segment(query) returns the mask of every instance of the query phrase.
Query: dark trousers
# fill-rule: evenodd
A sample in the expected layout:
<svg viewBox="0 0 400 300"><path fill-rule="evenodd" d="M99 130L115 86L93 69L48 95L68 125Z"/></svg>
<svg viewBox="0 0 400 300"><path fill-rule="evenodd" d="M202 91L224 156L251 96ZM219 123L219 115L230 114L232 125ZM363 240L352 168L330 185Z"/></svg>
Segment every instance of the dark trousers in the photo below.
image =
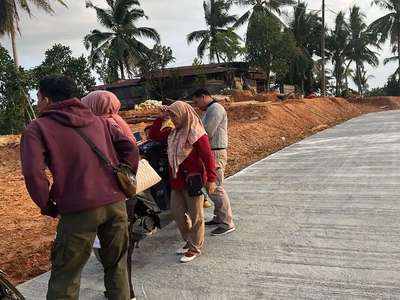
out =
<svg viewBox="0 0 400 300"><path fill-rule="evenodd" d="M95 209L78 213L64 214L59 222L57 230L57 236L53 244L51 251L51 257L52 267L47 296L47 300L78 300L82 270L89 258L91 253L94 240L97 232L101 245L104 270L104 283L106 288L107 298L110 300L129 300L130 299L127 265L127 255L129 242L129 238L126 206L124 200L117 203L100 207Z"/></svg>
<svg viewBox="0 0 400 300"><path fill-rule="evenodd" d="M127 266L128 276L130 291L130 297L131 299L135 298L135 295L132 282L132 256L135 246L135 244L132 239L133 233L133 226L135 219L135 207L137 200L136 196L135 199L130 199L132 200L127 201L126 206L129 225L128 227L129 231L129 243L127 261Z"/></svg>

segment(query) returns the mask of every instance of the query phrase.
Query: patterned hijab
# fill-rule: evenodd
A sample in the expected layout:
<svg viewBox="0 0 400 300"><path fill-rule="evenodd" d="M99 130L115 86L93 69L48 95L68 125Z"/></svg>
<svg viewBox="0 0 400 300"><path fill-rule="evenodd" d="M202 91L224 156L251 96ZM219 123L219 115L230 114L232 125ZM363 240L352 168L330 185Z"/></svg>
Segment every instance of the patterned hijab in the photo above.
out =
<svg viewBox="0 0 400 300"><path fill-rule="evenodd" d="M168 138L168 155L169 163L172 169L172 174L175 179L179 170L179 166L189 155L193 148L193 144L197 142L206 132L200 118L193 108L187 103L181 101L177 101L169 106L169 112L174 114L178 118L180 119L182 124L180 128L173 128Z"/></svg>

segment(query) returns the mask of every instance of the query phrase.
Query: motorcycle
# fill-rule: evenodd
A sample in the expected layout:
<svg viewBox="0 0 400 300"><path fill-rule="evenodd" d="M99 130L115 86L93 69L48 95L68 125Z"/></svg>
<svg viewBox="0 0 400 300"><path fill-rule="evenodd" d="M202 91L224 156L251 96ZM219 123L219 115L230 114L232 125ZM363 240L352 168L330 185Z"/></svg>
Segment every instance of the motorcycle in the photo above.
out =
<svg viewBox="0 0 400 300"><path fill-rule="evenodd" d="M158 183L149 189L139 193L132 199L128 200L128 205L134 206L134 217L129 220L132 225L131 243L137 248L140 241L151 235L168 224L172 221L169 210L170 208L170 199L171 191L169 183L169 174L167 152L166 145L151 141L142 144L138 146L140 155L148 161L153 168L159 175L163 179ZM98 261L102 263L102 256L100 244L97 236L93 247L93 251Z"/></svg>
<svg viewBox="0 0 400 300"><path fill-rule="evenodd" d="M1 269L0 271L0 300L26 300L22 294L3 276L7 276Z"/></svg>
<svg viewBox="0 0 400 300"><path fill-rule="evenodd" d="M160 210L156 202L152 196L149 189L138 194L135 198L130 200L136 202L135 204L131 204L134 208L134 217L128 222L131 223L132 221L132 226L131 243L137 248L140 241L153 234L159 229L163 227L168 223L169 211L164 211ZM102 255L100 243L97 237L93 246L93 251L98 261L102 263Z"/></svg>

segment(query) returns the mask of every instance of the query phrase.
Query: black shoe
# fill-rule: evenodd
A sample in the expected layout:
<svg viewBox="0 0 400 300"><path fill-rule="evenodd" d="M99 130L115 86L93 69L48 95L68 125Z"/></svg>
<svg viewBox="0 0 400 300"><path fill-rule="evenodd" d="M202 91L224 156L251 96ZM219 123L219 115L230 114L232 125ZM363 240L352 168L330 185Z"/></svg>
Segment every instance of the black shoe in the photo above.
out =
<svg viewBox="0 0 400 300"><path fill-rule="evenodd" d="M211 235L215 236L219 236L224 235L228 233L233 232L235 229L235 227L229 229L225 229L221 227L218 227L218 228L212 231L211 234Z"/></svg>
<svg viewBox="0 0 400 300"><path fill-rule="evenodd" d="M218 222L216 222L213 220L212 220L210 221L205 222L205 225L208 226L216 226L222 224Z"/></svg>
<svg viewBox="0 0 400 300"><path fill-rule="evenodd" d="M130 295L131 300L136 300L136 299L135 295L133 291L130 292L131 297ZM108 300L107 294L106 290L105 292L104 290L104 295Z"/></svg>

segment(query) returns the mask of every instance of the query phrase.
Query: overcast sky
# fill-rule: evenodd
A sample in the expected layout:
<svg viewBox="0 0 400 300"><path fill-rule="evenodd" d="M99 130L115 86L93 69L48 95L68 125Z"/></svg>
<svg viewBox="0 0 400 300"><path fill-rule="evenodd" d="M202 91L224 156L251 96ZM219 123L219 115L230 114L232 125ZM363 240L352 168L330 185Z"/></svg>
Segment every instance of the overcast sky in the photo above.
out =
<svg viewBox="0 0 400 300"><path fill-rule="evenodd" d="M38 65L44 58L44 52L56 43L60 43L71 48L74 55L89 54L84 47L82 41L84 36L94 29L102 29L98 23L94 10L85 8L85 0L64 0L68 6L68 10L57 3L52 5L57 15L51 16L33 9L34 18L30 19L23 11L20 15L21 20L20 25L22 36L17 38L18 51L20 63L23 67L28 68ZM153 27L161 34L162 44L171 47L176 58L176 65L190 65L196 55L196 44L188 46L186 42L186 35L193 31L205 28L204 14L202 6L202 0L142 0L141 5L145 12L149 16L149 20L141 20L137 25ZM337 12L344 9L347 13L350 6L357 4L367 16L367 24L387 13L375 6L371 8L371 0L326 0L327 8ZM370 87L382 86L386 81L388 76L396 71L396 62L383 66L383 59L390 56L389 45L384 45L380 55L381 65L377 68L367 67L368 74L377 77L370 80ZM308 0L308 8L319 10L321 6L321 0ZM326 18L329 26L333 25L335 14L327 10ZM0 42L4 46L11 52L11 44L8 38L4 37ZM245 12L245 8L234 8L231 12L239 15ZM93 0L94 5L105 5L105 0ZM243 37L246 25L237 31ZM151 47L153 43L149 41L144 42Z"/></svg>

